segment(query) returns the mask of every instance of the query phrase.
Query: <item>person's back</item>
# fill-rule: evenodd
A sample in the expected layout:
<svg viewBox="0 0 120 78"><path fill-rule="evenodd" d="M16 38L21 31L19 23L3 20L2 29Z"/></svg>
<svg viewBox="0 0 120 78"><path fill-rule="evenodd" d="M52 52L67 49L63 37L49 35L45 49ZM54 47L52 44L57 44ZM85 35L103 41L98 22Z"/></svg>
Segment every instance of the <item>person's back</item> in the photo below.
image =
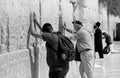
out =
<svg viewBox="0 0 120 78"><path fill-rule="evenodd" d="M57 50L58 46L58 36L56 34L52 33L43 33L42 36L44 41L46 41L47 57L47 62L51 69L52 68L59 66L63 66L67 64L67 63L62 61L59 59L58 58L56 52L54 50L58 51Z"/></svg>
<svg viewBox="0 0 120 78"><path fill-rule="evenodd" d="M107 45L112 44L111 36L108 34L104 32L103 35L105 36L105 40L106 44L109 44Z"/></svg>
<svg viewBox="0 0 120 78"><path fill-rule="evenodd" d="M105 45L103 52L105 53L103 54L108 54L110 51L110 46L112 43L111 36L105 32L103 32L104 38L105 38L106 46Z"/></svg>
<svg viewBox="0 0 120 78"><path fill-rule="evenodd" d="M92 46L93 42L93 41L91 37L92 37L90 33L87 29L83 28L80 28L82 29L77 32L78 33L77 36L79 39L77 41L77 47L79 47L78 50L81 51L85 49L93 49L93 44Z"/></svg>

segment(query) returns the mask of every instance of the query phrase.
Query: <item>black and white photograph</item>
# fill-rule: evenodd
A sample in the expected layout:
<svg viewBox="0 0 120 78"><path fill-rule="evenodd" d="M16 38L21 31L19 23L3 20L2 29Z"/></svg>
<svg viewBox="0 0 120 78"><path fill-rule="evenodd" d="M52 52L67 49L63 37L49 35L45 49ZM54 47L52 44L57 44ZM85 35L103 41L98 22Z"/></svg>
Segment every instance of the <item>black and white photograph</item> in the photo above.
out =
<svg viewBox="0 0 120 78"><path fill-rule="evenodd" d="M0 0L0 78L120 78L120 0Z"/></svg>

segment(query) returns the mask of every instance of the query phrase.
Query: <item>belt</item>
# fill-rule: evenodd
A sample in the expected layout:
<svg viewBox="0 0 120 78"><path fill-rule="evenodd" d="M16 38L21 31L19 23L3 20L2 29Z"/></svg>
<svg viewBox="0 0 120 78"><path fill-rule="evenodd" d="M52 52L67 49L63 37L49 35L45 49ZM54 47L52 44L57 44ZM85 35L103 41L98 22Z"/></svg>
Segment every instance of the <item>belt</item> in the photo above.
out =
<svg viewBox="0 0 120 78"><path fill-rule="evenodd" d="M88 51L93 49L85 49L81 51L80 50L80 54L82 52Z"/></svg>

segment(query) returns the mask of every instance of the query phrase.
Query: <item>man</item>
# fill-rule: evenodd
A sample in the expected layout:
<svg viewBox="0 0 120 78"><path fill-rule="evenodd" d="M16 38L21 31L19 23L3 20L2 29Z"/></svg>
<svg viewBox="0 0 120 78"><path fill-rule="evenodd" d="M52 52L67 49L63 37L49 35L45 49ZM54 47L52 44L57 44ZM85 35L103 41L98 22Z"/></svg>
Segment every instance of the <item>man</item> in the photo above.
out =
<svg viewBox="0 0 120 78"><path fill-rule="evenodd" d="M81 78L93 78L93 74L94 64L94 58L93 43L92 37L90 33L91 32L89 32L84 28L82 23L81 22L76 20L77 21L72 22L74 26L75 31L69 29L65 26L63 26L67 31L73 33L73 36L70 37L70 39L75 40L77 40L76 44L77 50L78 48L78 52L80 52L80 57L81 61L80 66L80 72Z"/></svg>
<svg viewBox="0 0 120 78"><path fill-rule="evenodd" d="M110 46L112 43L112 41L110 35L105 32L103 32L103 34L105 39L106 45L103 51L105 53L103 54L108 54L110 51Z"/></svg>
<svg viewBox="0 0 120 78"><path fill-rule="evenodd" d="M36 37L44 40L45 42L46 40L47 57L47 63L49 67L49 78L65 78L66 75L69 69L69 63L67 62L65 62L58 58L56 53L55 50L57 51L58 45L58 36L57 35L52 32L54 32L52 27L50 23L45 23L43 26L43 28L40 28L40 26L37 22L37 20L35 19L35 15L32 19L31 17L31 24L33 20L36 24L38 24L39 28L43 30L41 31L43 32L39 33L37 31L36 32L34 27L35 26L31 25L31 34Z"/></svg>
<svg viewBox="0 0 120 78"><path fill-rule="evenodd" d="M104 58L103 54L103 50L102 37L102 32L100 28L100 24L101 23L97 22L94 27L95 31L94 35L94 39L95 43L94 41L95 45L95 52L98 52L99 53L99 57L102 58Z"/></svg>

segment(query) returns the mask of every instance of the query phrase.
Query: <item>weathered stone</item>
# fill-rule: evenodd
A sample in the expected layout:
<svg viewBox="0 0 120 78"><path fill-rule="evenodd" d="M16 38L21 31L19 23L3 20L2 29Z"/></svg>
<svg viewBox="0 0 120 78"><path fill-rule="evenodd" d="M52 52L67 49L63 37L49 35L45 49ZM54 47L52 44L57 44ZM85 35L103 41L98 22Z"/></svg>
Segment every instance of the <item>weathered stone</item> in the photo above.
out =
<svg viewBox="0 0 120 78"><path fill-rule="evenodd" d="M34 54L33 49L29 50L27 48L33 47L33 43L36 43L36 41L34 37L29 34L28 33L29 28L30 24L30 14L31 12L35 12L37 17L37 19L41 25L42 25L47 22L52 24L53 27L55 31L58 31L59 25L59 20L60 14L62 18L61 20L62 26L65 22L69 28L73 29L73 25L72 22L74 19L82 21L85 25L85 27L91 30L93 25L98 19L98 0L76 0L77 4L75 8L72 3L71 4L69 0L0 0L0 55L0 78L32 78L32 77L34 74L34 66L35 58ZM39 47L39 61L39 77L42 78L48 78L48 74L49 70L48 66L46 62L46 53L45 42L40 39L38 39ZM79 70L79 63L76 64L74 61L70 63L70 68L67 78L71 78L75 77L78 78L80 77ZM72 35L65 31L65 35L68 36ZM39 32L39 30L37 27L37 31ZM40 4L41 1L41 6ZM28 43L29 40L29 45Z"/></svg>
<svg viewBox="0 0 120 78"><path fill-rule="evenodd" d="M1 60L0 65L0 76L1 74L0 78L22 78L20 77L25 78L31 78L31 66L29 53L30 52L26 49L22 50L19 50L15 52L8 53L0 55L0 62Z"/></svg>

